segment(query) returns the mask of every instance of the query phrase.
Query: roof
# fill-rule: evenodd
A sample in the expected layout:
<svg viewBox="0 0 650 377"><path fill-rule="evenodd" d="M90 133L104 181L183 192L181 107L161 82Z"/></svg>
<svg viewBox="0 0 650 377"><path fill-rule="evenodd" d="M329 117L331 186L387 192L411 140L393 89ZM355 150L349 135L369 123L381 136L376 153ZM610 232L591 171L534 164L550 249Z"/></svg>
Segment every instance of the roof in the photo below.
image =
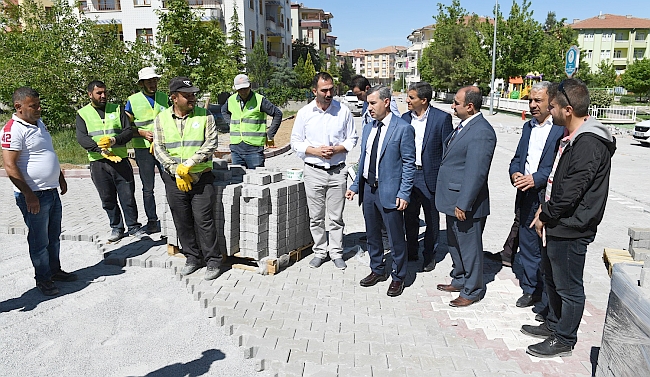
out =
<svg viewBox="0 0 650 377"><path fill-rule="evenodd" d="M363 54L367 55L382 54L391 54L399 52L397 51L402 51L407 50L407 47L401 46L387 46L382 48L371 51L364 52Z"/></svg>
<svg viewBox="0 0 650 377"><path fill-rule="evenodd" d="M568 26L574 29L650 29L650 19L633 17L630 15L625 16L609 14L605 14L590 18L580 21L576 21Z"/></svg>

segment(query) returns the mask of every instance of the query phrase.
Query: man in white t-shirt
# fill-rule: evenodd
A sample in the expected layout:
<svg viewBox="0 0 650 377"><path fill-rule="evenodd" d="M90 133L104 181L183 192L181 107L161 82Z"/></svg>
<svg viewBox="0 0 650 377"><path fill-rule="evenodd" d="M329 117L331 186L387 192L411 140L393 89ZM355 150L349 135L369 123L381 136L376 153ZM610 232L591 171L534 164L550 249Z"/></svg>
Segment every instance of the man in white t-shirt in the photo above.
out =
<svg viewBox="0 0 650 377"><path fill-rule="evenodd" d="M59 257L62 211L62 207L57 188L61 188L61 195L67 192L67 185L54 150L51 137L41 119L41 108L39 95L33 88L21 87L14 92L12 98L16 111L4 127L2 133L2 154L7 175L15 186L14 193L16 202L22 213L28 229L28 240L30 257L35 270L36 285L45 296L52 296L60 293L53 281L69 282L77 279L76 275L62 271Z"/></svg>

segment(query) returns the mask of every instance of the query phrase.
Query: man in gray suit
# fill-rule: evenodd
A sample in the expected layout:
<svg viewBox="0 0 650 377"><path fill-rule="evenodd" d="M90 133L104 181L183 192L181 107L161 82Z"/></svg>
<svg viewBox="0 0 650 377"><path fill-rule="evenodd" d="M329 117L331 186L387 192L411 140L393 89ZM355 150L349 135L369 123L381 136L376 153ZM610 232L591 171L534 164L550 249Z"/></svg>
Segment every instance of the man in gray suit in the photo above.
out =
<svg viewBox="0 0 650 377"><path fill-rule="evenodd" d="M382 222L387 231L393 257L391 274L392 280L387 292L387 296L398 296L403 292L406 275L407 252L404 228L404 219L403 212L408 205L412 188L415 169L415 130L410 124L390 112L391 88L380 85L368 90L367 95L370 114L374 120L364 126L362 133L361 155L358 173L355 180L346 193L346 197L351 201L358 192L360 202L363 206L367 237L368 252L370 256L371 273L359 282L361 286L370 287L386 279L384 271L385 264L381 230Z"/></svg>
<svg viewBox="0 0 650 377"><path fill-rule="evenodd" d="M446 230L449 249L453 263L451 284L439 284L436 289L448 292L460 292L460 296L449 303L453 307L462 307L471 305L484 297L486 289L483 280L483 252L482 235L489 209L488 175L496 143L496 135L493 128L480 112L483 97L477 87L464 87L456 93L452 107L454 114L462 120L456 130L448 136L444 143L442 160L438 175L435 202L439 211L446 214Z"/></svg>

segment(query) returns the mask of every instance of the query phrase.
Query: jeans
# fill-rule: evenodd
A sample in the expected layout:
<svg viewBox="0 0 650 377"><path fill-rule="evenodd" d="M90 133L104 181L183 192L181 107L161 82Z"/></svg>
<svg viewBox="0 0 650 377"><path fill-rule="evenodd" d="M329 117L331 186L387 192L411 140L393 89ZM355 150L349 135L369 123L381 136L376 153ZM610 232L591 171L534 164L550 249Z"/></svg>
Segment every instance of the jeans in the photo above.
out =
<svg viewBox="0 0 650 377"><path fill-rule="evenodd" d="M583 276L587 247L594 240L594 236L574 239L569 239L547 236L547 247L542 249L542 267L544 271L546 287L549 303L549 310L547 321L549 327L563 344L573 346L577 343L577 332L583 314L585 303Z"/></svg>
<svg viewBox="0 0 650 377"><path fill-rule="evenodd" d="M162 174L163 170L161 165L149 151L147 148L135 148L135 159L139 170L139 174L142 185L142 189L144 208L148 221L149 222L156 222L158 219L156 211L156 204L154 196L155 168L157 167L160 174Z"/></svg>
<svg viewBox="0 0 650 377"><path fill-rule="evenodd" d="M59 256L62 213L62 207L59 195L56 189L41 191L36 191L35 193L39 200L40 210L38 214L32 214L28 212L24 194L16 192L15 197L16 203L22 212L25 223L28 229L28 241L30 257L35 270L35 278L37 282L42 282L51 280L52 274L61 270Z"/></svg>
<svg viewBox="0 0 650 377"><path fill-rule="evenodd" d="M120 163L115 163L105 160L91 161L90 166L91 178L98 192L102 203L102 207L106 212L109 218L110 223L110 227L114 230L124 231L124 225L121 212L118 206L118 198L124 214L125 221L129 231L136 231L141 225L138 221L138 213L134 194L135 188L133 172L132 168L128 159L123 159Z"/></svg>
<svg viewBox="0 0 650 377"><path fill-rule="evenodd" d="M263 167L265 161L264 154L263 150L259 152L241 154L231 150L231 154L232 164L244 166L249 169L253 169L257 167Z"/></svg>

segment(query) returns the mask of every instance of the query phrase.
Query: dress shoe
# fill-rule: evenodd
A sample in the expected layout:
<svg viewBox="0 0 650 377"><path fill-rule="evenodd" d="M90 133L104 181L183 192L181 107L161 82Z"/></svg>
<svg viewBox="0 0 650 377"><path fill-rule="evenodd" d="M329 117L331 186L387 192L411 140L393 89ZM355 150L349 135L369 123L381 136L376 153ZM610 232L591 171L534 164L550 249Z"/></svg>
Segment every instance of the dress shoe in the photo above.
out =
<svg viewBox="0 0 650 377"><path fill-rule="evenodd" d="M52 273L51 279L52 281L69 282L75 281L77 280L77 276L73 273L69 273L62 270L60 270L53 274Z"/></svg>
<svg viewBox="0 0 650 377"><path fill-rule="evenodd" d="M404 282L402 281L397 281L393 280L390 285L387 291L387 295L393 297L395 297L401 295L404 289Z"/></svg>
<svg viewBox="0 0 650 377"><path fill-rule="evenodd" d="M434 259L428 263L427 264L425 260L425 264L423 266L423 271L425 272L429 272L434 270L436 265L436 260Z"/></svg>
<svg viewBox="0 0 650 377"><path fill-rule="evenodd" d="M531 306L532 306L537 302L541 300L541 296L534 296L531 294L523 294L516 302L516 306L520 308Z"/></svg>
<svg viewBox="0 0 650 377"><path fill-rule="evenodd" d="M538 322L545 322L545 318L541 313L537 313L535 317L535 320Z"/></svg>
<svg viewBox="0 0 650 377"><path fill-rule="evenodd" d="M566 356L571 356L573 347L569 345L563 343L555 336L551 336L540 343L528 346L527 351L528 354L541 358L561 357Z"/></svg>
<svg viewBox="0 0 650 377"><path fill-rule="evenodd" d="M521 332L525 334L530 336L539 338L544 339L548 338L553 335L553 331L547 326L546 322L545 322L538 326L526 325L521 326Z"/></svg>
<svg viewBox="0 0 650 377"><path fill-rule="evenodd" d="M364 287L368 287L373 286L379 282L382 281L386 280L386 276L378 274L371 272L371 273L360 281L360 285Z"/></svg>
<svg viewBox="0 0 650 377"><path fill-rule="evenodd" d="M448 284L438 284L437 287L438 290L448 292L460 292L461 290L462 289L452 286L454 285Z"/></svg>
<svg viewBox="0 0 650 377"><path fill-rule="evenodd" d="M472 300L459 296L459 297L451 301L450 301L449 305L453 307L464 307L469 306L481 300L479 299Z"/></svg>

